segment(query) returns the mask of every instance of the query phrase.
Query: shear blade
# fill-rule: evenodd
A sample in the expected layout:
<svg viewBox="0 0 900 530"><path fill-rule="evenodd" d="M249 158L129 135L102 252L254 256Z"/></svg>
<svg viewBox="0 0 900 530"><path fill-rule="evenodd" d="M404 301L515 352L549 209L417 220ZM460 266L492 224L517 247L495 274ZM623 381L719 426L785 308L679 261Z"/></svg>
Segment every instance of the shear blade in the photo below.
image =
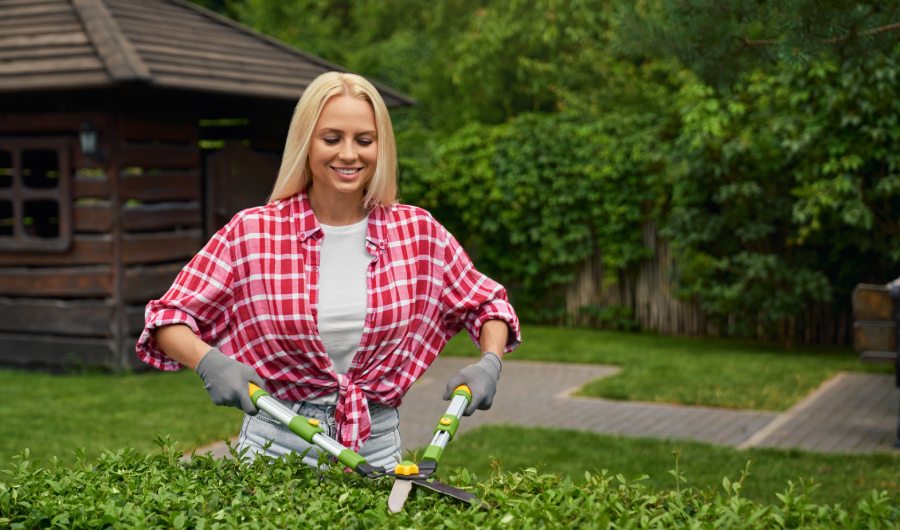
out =
<svg viewBox="0 0 900 530"><path fill-rule="evenodd" d="M401 511L411 491L413 483L412 481L402 479L398 479L394 481L388 500L388 508L391 513L397 513Z"/></svg>
<svg viewBox="0 0 900 530"><path fill-rule="evenodd" d="M438 481L416 480L411 482L413 482L417 485L442 494L450 496L458 500L469 503L474 503L477 499L476 495L471 493L448 485Z"/></svg>

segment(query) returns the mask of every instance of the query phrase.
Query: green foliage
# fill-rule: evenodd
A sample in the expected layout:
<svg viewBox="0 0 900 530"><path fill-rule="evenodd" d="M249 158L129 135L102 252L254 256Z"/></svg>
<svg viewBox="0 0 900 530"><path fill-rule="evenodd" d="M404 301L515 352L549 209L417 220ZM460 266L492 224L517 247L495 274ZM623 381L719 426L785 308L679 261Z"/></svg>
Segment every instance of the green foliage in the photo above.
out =
<svg viewBox="0 0 900 530"><path fill-rule="evenodd" d="M226 1L229 11L236 13L242 22L280 40L294 45L301 50L337 63L344 63L352 28L347 23L351 16L352 9L348 2L336 2L328 0L296 0L288 2L274 2L263 0Z"/></svg>
<svg viewBox="0 0 900 530"><path fill-rule="evenodd" d="M889 50L897 38L890 34L897 30L896 24L900 15L900 3L894 1L868 0L794 0L774 2L748 2L744 0L652 0L639 2L628 1L616 2L615 30L612 44L621 53L647 57L672 57L698 75L704 82L726 90L746 72L779 64L794 69L804 69L824 58L845 58Z"/></svg>
<svg viewBox="0 0 900 530"><path fill-rule="evenodd" d="M720 528L819 527L866 528L894 526L900 519L900 512L885 493L874 492L851 513L841 507L812 504L804 488L790 483L777 503L763 504L745 499L741 493L743 477L736 482L723 481L721 490L704 492L685 487L657 490L609 473L585 473L582 484L528 469L515 473L495 472L486 482L476 483L474 476L462 470L449 478L452 483L477 493L482 504L469 508L429 493L418 492L409 499L403 513L392 515L385 509L390 480L370 481L333 468L322 476L303 465L295 455L274 461L261 458L248 465L236 459L195 458L185 464L171 448L163 447L162 454L144 455L131 450L104 453L95 463L83 461L74 469L52 464L47 468L34 467L24 455L0 486L0 525L12 528L60 527L71 528L335 528L404 527L427 528L537 528L626 527L631 528L703 526Z"/></svg>
<svg viewBox="0 0 900 530"><path fill-rule="evenodd" d="M747 333L762 326L767 336L778 335L777 324L800 314L811 303L847 299L854 284L864 281L882 282L900 273L900 238L897 140L900 136L900 107L894 90L900 59L900 46L889 55L874 55L841 63L819 62L804 72L787 68L774 73L756 72L736 85L729 94L719 94L701 83L685 83L679 97L683 126L674 151L671 203L665 232L678 251L678 271L683 295L697 297L710 315L732 321L732 332Z"/></svg>
<svg viewBox="0 0 900 530"><path fill-rule="evenodd" d="M565 114L525 114L497 126L474 124L459 130L438 147L433 161L417 176L425 185L422 195L414 200L428 208L455 233L464 234L463 244L485 271L501 279L511 288L520 307L531 318L560 317L562 288L573 280L577 266L598 251L609 276L648 255L641 239L641 224L657 196L650 169L660 161L661 152L653 133L654 116L609 114L608 119L591 121Z"/></svg>
<svg viewBox="0 0 900 530"><path fill-rule="evenodd" d="M560 110L563 91L581 91L584 87L596 85L596 67L591 61L604 46L609 4L601 0L578 0L563 2L556 0L509 0L501 2L479 2L481 6L466 11L443 9L440 19L454 18L460 22L434 27L433 36L445 46L436 47L427 79L416 95L441 110L432 116L434 124L444 130L452 130L471 122L498 124L519 114Z"/></svg>

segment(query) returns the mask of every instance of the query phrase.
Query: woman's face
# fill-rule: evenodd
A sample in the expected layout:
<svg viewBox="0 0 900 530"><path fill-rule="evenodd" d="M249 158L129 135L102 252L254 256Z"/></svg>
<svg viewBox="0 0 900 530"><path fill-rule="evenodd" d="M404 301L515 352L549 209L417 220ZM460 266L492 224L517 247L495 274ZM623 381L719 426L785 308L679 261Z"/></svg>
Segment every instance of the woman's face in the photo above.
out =
<svg viewBox="0 0 900 530"><path fill-rule="evenodd" d="M327 101L315 126L308 157L315 193L325 198L323 194L329 195L332 200L336 199L351 198L361 200L365 186L373 176L377 160L377 143L375 119L373 109L366 101L342 94Z"/></svg>

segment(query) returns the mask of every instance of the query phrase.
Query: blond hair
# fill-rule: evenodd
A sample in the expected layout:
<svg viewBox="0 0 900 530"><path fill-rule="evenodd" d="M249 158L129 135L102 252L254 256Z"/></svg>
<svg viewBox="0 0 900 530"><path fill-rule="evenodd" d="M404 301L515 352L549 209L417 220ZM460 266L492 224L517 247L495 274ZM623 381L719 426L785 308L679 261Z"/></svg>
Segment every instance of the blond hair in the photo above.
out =
<svg viewBox="0 0 900 530"><path fill-rule="evenodd" d="M395 140L391 121L386 105L376 88L364 78L354 74L338 72L327 72L314 79L303 93L294 111L287 137L279 173L268 201L273 201L289 197L305 189L311 182L311 173L308 163L308 154L315 126L327 101L336 96L346 95L368 102L374 111L376 131L377 155L376 167L373 176L366 187L363 201L365 209L379 205L387 205L396 202L397 186L397 161Z"/></svg>

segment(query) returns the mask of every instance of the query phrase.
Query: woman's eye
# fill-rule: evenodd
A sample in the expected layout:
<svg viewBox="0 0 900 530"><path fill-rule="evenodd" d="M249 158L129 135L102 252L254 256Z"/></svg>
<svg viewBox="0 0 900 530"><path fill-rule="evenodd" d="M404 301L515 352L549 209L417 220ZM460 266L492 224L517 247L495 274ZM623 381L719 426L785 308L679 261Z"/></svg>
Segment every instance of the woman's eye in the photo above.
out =
<svg viewBox="0 0 900 530"><path fill-rule="evenodd" d="M327 145L333 145L337 144L340 140L339 138L335 137L324 137L323 140Z"/></svg>
<svg viewBox="0 0 900 530"><path fill-rule="evenodd" d="M357 141L360 145L364 146L368 146L375 142L374 141L374 140L370 138L361 138L357 139Z"/></svg>

